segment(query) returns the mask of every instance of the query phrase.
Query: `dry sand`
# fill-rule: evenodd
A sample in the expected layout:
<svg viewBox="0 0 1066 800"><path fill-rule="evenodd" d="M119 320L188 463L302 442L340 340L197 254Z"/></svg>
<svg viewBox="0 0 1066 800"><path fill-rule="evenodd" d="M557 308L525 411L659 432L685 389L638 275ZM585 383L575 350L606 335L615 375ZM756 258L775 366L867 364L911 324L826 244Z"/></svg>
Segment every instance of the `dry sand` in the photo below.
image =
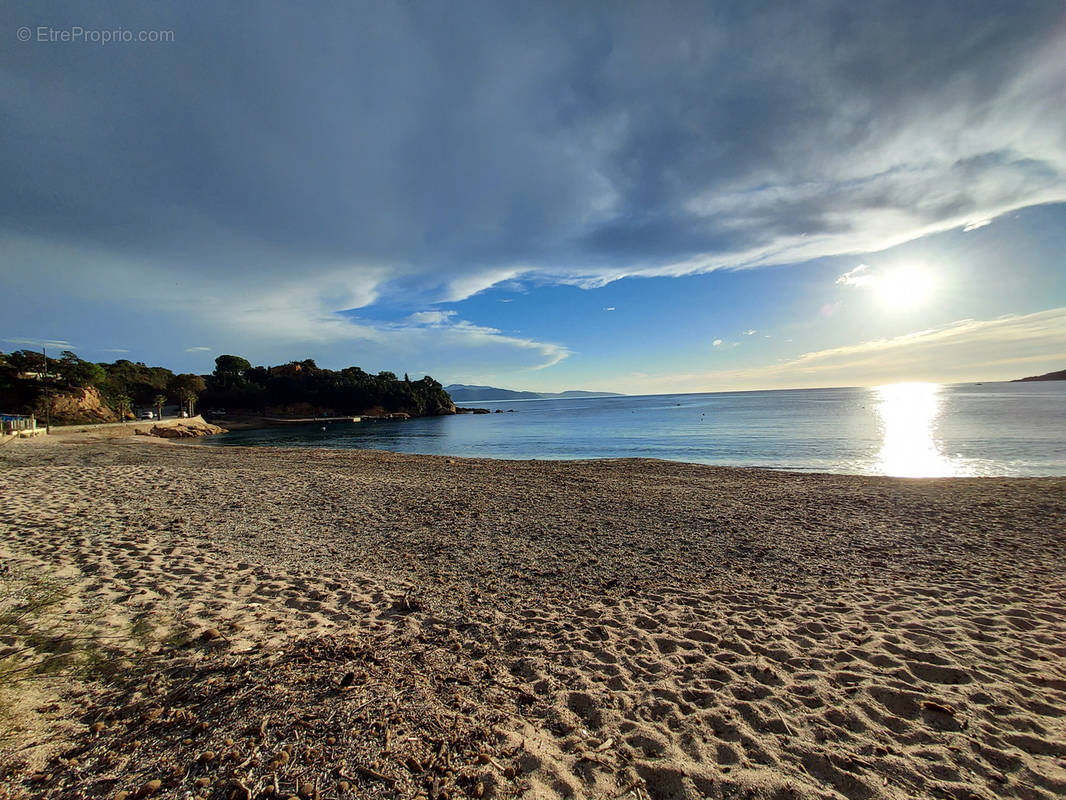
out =
<svg viewBox="0 0 1066 800"><path fill-rule="evenodd" d="M0 448L0 556L8 567L60 576L71 590L65 613L110 631L155 629L153 673L139 689L78 687L52 710L49 724L70 723L58 753L28 746L4 784L11 796L112 797L151 790L170 797L288 797L304 789L305 796L476 796L867 798L1066 797L1066 479L904 480L714 468L654 461L508 462L355 451L214 447L133 439L100 441L70 438L19 442ZM221 635L209 646L174 644L212 629Z"/></svg>

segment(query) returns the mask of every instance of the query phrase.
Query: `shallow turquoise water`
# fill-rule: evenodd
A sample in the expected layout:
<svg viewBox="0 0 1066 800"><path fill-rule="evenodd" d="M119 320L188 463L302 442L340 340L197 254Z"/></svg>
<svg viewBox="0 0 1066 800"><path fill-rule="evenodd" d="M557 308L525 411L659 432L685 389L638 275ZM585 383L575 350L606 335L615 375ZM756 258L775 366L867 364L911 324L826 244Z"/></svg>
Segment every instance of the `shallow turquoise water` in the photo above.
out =
<svg viewBox="0 0 1066 800"><path fill-rule="evenodd" d="M517 459L570 459L647 457L699 463L847 473L909 476L1066 475L1066 382L935 385L905 384L875 388L848 388L469 403L506 413L278 428L230 433L207 440L213 446L248 445L386 449L398 452Z"/></svg>

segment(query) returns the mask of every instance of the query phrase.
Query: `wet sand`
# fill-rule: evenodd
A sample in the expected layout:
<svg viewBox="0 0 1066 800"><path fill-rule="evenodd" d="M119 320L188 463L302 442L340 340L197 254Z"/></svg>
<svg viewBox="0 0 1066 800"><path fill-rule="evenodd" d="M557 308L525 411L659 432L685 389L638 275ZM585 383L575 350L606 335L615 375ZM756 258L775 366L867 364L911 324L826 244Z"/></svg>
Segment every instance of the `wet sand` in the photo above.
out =
<svg viewBox="0 0 1066 800"><path fill-rule="evenodd" d="M456 713L452 728L466 720L488 727L464 757L432 765L385 737L372 765L338 780L338 759L359 760L341 740L305 762L319 796L742 798L1059 797L1066 789L1066 479L889 479L718 468L653 461L510 462L355 451L207 447L134 438L110 441L70 437L0 447L0 558L12 568L56 575L71 588L66 613L112 631L151 627L159 642L216 630L220 641L208 655L189 647L174 656L226 667L225 658L243 659L247 675L280 674L292 653L317 651L335 681L360 658L336 655L348 640L381 654L366 668L402 718L408 683ZM169 759L194 758L207 744L184 736L149 748L150 731L108 746L128 753L121 767L102 762L97 744L79 749L80 773L38 766L9 783L30 796L106 796L137 789ZM159 796L227 797L237 782L255 796L296 794L301 779L248 745L249 758L235 756L223 780L201 763L163 772ZM431 738L412 711L404 740L413 749ZM104 713L106 741L121 715Z"/></svg>

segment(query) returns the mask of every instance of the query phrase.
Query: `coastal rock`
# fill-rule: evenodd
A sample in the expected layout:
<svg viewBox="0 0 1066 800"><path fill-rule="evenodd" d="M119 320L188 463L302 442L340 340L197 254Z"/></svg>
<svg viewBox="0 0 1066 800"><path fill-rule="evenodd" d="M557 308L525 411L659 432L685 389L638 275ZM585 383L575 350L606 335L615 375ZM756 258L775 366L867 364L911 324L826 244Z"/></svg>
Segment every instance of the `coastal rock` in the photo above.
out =
<svg viewBox="0 0 1066 800"><path fill-rule="evenodd" d="M194 438L228 432L224 428L204 422L181 422L173 425L156 425L151 428L150 435L162 438Z"/></svg>
<svg viewBox="0 0 1066 800"><path fill-rule="evenodd" d="M92 386L58 394L53 398L51 412L53 423L78 424L109 423L119 421L119 416L105 404L98 390Z"/></svg>

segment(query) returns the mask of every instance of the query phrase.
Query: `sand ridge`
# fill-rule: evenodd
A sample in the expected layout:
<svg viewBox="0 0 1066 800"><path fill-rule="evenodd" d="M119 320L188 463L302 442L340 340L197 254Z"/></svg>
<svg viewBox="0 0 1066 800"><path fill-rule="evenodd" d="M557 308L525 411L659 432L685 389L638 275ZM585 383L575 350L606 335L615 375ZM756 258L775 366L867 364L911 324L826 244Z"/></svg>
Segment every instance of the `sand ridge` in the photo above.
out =
<svg viewBox="0 0 1066 800"><path fill-rule="evenodd" d="M712 468L652 461L502 462L359 452L206 447L123 441L9 448L0 479L0 541L5 562L54 570L71 582L71 614L88 612L115 629L136 622L222 631L233 653L285 648L299 636L367 634L450 648L467 667L508 687L507 740L514 773L488 793L591 797L1054 797L1066 794L1066 543L1060 529L1066 506L1066 480L1048 479L911 481Z"/></svg>

